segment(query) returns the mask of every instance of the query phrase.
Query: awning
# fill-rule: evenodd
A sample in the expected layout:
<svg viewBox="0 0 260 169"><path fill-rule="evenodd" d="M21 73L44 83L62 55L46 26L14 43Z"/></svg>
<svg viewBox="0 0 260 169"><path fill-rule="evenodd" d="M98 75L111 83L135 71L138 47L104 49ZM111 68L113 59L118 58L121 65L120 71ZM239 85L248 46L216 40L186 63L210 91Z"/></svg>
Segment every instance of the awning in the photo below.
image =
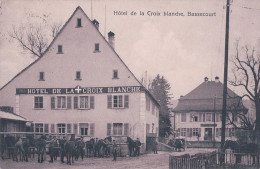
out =
<svg viewBox="0 0 260 169"><path fill-rule="evenodd" d="M27 119L23 117L18 115L13 114L8 112L0 111L0 119L7 119L12 120L23 121L27 122L29 120L25 120Z"/></svg>

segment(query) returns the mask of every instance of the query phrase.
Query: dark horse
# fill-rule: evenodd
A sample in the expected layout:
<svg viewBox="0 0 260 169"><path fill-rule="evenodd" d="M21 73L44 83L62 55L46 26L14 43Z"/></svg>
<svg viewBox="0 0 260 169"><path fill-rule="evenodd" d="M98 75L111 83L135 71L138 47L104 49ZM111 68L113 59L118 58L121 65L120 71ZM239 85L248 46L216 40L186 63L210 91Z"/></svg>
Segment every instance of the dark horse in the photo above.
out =
<svg viewBox="0 0 260 169"><path fill-rule="evenodd" d="M127 137L127 140L129 152L130 156L134 156L137 154L135 154L137 146L136 142L132 139L129 137Z"/></svg>
<svg viewBox="0 0 260 169"><path fill-rule="evenodd" d="M40 138L35 140L35 145L37 149L38 159L38 163L43 163L44 159L43 158L46 147L46 138L47 140L46 136L42 135Z"/></svg>
<svg viewBox="0 0 260 169"><path fill-rule="evenodd" d="M101 139L96 142L95 147L95 155L97 152L98 156L99 157L104 158L102 157L110 155L110 150L109 145L112 141L112 137L110 136L108 137L104 138L106 139Z"/></svg>
<svg viewBox="0 0 260 169"><path fill-rule="evenodd" d="M70 164L74 163L74 159L72 158L74 158L74 154L76 149L74 148L76 148L75 145L75 140L70 140L66 142L65 145L65 152L67 159L67 164L72 165Z"/></svg>
<svg viewBox="0 0 260 169"><path fill-rule="evenodd" d="M94 156L94 146L95 140L96 139L92 138L90 140L86 142L86 143L87 157L91 157L91 156L92 151Z"/></svg>

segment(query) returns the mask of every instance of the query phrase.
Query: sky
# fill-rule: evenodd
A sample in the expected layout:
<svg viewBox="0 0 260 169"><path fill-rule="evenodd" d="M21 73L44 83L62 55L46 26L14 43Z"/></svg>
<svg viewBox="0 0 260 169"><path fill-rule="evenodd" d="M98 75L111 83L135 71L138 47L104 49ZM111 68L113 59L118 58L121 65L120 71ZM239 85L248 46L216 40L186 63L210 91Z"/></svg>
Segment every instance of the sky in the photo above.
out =
<svg viewBox="0 0 260 169"><path fill-rule="evenodd" d="M23 69L36 59L29 53L22 50L18 43L11 39L9 35L13 27L17 27L31 23L43 24L45 19L49 23L59 23L64 24L72 14L75 9L80 6L90 18L98 20L100 24L100 31L105 37L109 31L115 32L115 50L130 69L135 75L140 80L147 70L148 79L152 79L158 74L165 77L171 85L171 89L174 99L179 99L180 95L185 95L202 83L205 77L209 77L210 80L214 80L215 76L219 76L221 82L223 82L224 62L226 0L144 0L67 0L0 0L0 87L4 85ZM260 0L233 0L231 4L230 22L229 53L230 60L235 55L235 44L238 39L241 46L246 45L255 46L260 36ZM215 13L215 16L188 16L188 12ZM164 16L164 12L182 13L186 16ZM240 89L228 86L240 95L244 92ZM127 15L116 15L120 13L127 12ZM150 13L158 14L155 16L149 16ZM231 71L232 65L230 61L229 66ZM135 11L137 15L130 15L134 13Z"/></svg>

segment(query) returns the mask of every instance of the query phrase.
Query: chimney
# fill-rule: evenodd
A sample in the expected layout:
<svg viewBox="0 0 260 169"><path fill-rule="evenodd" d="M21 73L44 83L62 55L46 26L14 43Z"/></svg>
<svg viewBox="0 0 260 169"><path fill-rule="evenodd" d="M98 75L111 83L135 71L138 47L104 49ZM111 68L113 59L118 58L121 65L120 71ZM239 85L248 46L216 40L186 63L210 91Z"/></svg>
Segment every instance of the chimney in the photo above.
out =
<svg viewBox="0 0 260 169"><path fill-rule="evenodd" d="M96 28L97 29L99 30L99 23L95 18L92 22Z"/></svg>
<svg viewBox="0 0 260 169"><path fill-rule="evenodd" d="M208 82L208 77L205 77L204 80L206 82Z"/></svg>
<svg viewBox="0 0 260 169"><path fill-rule="evenodd" d="M114 33L110 31L108 34L108 41L112 48L114 49L115 47L115 39L114 35L116 35Z"/></svg>
<svg viewBox="0 0 260 169"><path fill-rule="evenodd" d="M215 78L215 83L219 83L219 77L217 75Z"/></svg>

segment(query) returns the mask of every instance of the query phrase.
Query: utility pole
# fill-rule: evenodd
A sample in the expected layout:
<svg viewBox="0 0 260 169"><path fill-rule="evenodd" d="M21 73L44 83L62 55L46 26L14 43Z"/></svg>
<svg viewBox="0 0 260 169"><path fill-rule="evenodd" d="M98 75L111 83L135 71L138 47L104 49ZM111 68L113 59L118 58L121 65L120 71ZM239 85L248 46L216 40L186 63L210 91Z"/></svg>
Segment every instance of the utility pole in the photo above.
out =
<svg viewBox="0 0 260 169"><path fill-rule="evenodd" d="M225 137L226 119L226 109L227 91L227 85L228 67L228 52L229 34L229 16L230 4L230 0L227 0L226 11L226 24L225 41L225 54L224 71L224 82L223 95L223 99L222 116L222 122L221 139L221 164L225 163L224 162L224 149Z"/></svg>

